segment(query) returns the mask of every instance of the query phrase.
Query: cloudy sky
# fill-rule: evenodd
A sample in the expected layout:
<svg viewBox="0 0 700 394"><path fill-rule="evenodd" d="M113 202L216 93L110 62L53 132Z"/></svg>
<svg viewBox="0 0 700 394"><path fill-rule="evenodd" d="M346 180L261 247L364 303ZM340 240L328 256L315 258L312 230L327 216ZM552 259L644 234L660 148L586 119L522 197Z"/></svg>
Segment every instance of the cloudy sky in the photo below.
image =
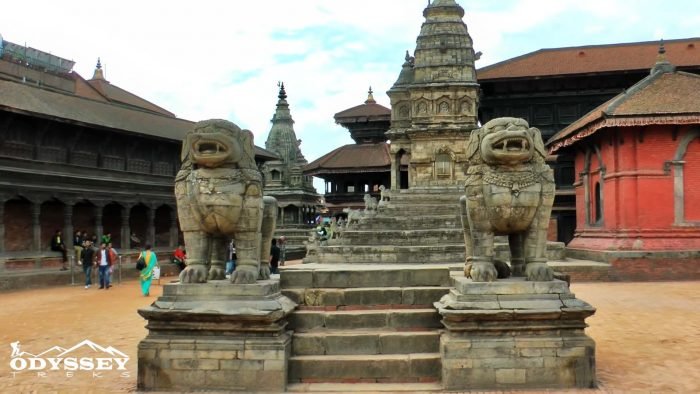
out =
<svg viewBox="0 0 700 394"><path fill-rule="evenodd" d="M85 78L92 76L97 58L101 58L108 80L173 112L179 117L195 121L210 118L226 118L255 133L257 145L264 146L277 99L277 81L284 80L298 138L302 139L302 150L309 162L341 145L352 142L347 131L333 122L334 113L364 102L370 84L379 103L388 106L389 101L385 93L397 78L406 50L414 50L427 0L197 0L110 0L94 1L74 0L4 1L0 13L0 33L5 40L30 46L75 61L75 70ZM484 52L477 68L543 48L695 37L700 36L700 1L694 0L519 0L458 0L466 10L465 20L478 51Z"/></svg>

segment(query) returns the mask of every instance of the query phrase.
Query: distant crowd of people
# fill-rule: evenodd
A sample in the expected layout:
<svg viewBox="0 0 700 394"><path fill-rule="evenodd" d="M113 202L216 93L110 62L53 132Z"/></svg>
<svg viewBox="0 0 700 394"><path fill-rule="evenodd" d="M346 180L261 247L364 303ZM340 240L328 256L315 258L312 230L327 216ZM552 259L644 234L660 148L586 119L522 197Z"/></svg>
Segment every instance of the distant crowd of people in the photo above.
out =
<svg viewBox="0 0 700 394"><path fill-rule="evenodd" d="M82 267L85 277L85 289L91 289L93 268L98 270L99 289L109 289L112 285L112 275L119 258L118 252L112 243L112 234L108 232L99 238L94 234L89 236L87 232L79 230L74 233L73 242L74 254L77 265ZM151 249L151 245L145 243L137 261L137 268L140 272L141 289L144 296L150 295L150 286L153 279L159 276L160 267L155 253ZM285 265L286 255L286 238L283 236L278 239L272 239L270 247L270 267L273 274L279 274L279 267ZM61 252L63 265L60 270L68 270L68 249L62 235L62 230L57 230L51 240L51 250ZM235 271L237 258L235 242L231 240L228 245L227 250L225 273L227 278ZM180 272L187 267L187 257L184 245L179 244L172 254L172 263L178 266ZM141 248L141 239L133 232L129 238L131 249Z"/></svg>

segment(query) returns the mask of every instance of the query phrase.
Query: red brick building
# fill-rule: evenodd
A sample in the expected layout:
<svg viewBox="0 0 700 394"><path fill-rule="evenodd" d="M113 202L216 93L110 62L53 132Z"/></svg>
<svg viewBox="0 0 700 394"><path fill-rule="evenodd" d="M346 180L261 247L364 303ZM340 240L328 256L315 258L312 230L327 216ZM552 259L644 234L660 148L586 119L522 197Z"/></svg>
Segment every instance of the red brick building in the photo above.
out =
<svg viewBox="0 0 700 394"><path fill-rule="evenodd" d="M700 268L697 264L700 254L700 75L678 71L666 59L663 44L659 52L659 58L648 76L627 90L599 106L552 137L547 143L550 154L573 153L575 160L576 229L574 238L568 245L569 256L608 261L619 279L671 279L700 278Z"/></svg>

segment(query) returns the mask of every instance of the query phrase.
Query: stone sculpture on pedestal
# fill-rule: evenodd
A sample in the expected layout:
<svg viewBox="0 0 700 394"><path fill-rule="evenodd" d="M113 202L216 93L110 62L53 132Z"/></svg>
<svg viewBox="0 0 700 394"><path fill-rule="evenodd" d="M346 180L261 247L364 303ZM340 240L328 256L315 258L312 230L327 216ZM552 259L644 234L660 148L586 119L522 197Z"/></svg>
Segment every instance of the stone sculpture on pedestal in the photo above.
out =
<svg viewBox="0 0 700 394"><path fill-rule="evenodd" d="M555 186L552 169L545 163L546 154L539 129L530 128L525 120L514 118L500 118L489 121L482 128L472 131L467 150L469 161L465 186L465 194L460 201L467 259L466 276L477 282L488 282L496 280L497 272L494 262L494 236L507 234L511 255L511 265L513 276L524 276L531 281L549 281L553 279L553 273L546 263L547 232L554 196Z"/></svg>
<svg viewBox="0 0 700 394"><path fill-rule="evenodd" d="M226 120L215 119L198 122L183 142L181 158L182 166L176 178L175 189L180 224L188 253L188 265L180 275L181 283L203 283L207 281L224 279L224 267L227 239L234 239L238 258L235 272L231 276L231 283L250 284L259 279L270 278L269 255L269 246L275 227L277 208L276 199L262 195L262 176L255 163L252 131L244 130Z"/></svg>

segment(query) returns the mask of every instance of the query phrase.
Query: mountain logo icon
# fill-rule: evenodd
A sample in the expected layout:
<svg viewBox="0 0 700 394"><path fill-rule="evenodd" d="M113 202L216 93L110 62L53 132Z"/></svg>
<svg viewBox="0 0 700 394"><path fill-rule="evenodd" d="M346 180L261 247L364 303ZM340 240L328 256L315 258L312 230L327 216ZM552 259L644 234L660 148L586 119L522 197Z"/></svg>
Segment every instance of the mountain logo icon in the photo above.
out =
<svg viewBox="0 0 700 394"><path fill-rule="evenodd" d="M10 343L12 349L10 367L16 371L28 370L32 371L51 370L79 371L126 370L126 364L130 357L121 351L111 346L106 347L86 339L68 348L54 346L35 354L20 350L20 340Z"/></svg>

